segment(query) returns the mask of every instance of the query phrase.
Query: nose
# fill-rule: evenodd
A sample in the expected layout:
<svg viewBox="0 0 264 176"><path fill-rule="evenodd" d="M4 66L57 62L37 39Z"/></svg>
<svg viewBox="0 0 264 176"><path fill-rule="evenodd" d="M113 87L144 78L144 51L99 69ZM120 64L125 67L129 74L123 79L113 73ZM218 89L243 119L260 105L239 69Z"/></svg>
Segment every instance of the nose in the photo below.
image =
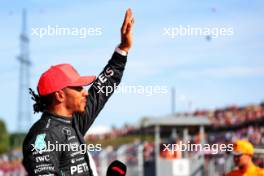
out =
<svg viewBox="0 0 264 176"><path fill-rule="evenodd" d="M83 94L84 96L88 96L88 91L84 89L83 90Z"/></svg>

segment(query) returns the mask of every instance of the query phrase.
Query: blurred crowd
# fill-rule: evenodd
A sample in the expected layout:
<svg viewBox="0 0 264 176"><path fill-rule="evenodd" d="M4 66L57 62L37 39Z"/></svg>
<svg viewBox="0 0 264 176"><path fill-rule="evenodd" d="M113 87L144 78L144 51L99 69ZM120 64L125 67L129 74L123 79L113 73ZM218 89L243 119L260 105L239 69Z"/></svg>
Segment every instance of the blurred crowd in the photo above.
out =
<svg viewBox="0 0 264 176"><path fill-rule="evenodd" d="M225 108L219 109L212 111L196 111L192 114L188 113L182 114L181 115L191 116L189 115L200 116L207 116L211 122L214 128L217 127L226 127L219 131L210 131L210 129L206 135L206 141L210 144L229 144L239 139L246 139L252 143L256 148L264 148L264 125L257 122L257 123L245 125L241 125L249 122L253 122L263 118L264 121L264 103L246 106L245 107L231 106ZM146 160L153 159L154 155L154 144L146 143L144 146L144 157ZM181 158L182 154L179 153L163 152L161 145L160 156L162 158L173 159L177 158ZM200 143L200 135L196 134L190 138L191 143ZM256 159L255 163L260 166L263 166L263 160ZM239 126L238 128L231 130L225 130L235 126Z"/></svg>
<svg viewBox="0 0 264 176"><path fill-rule="evenodd" d="M187 112L182 114L177 114L179 115L192 116L198 116L196 117L204 116L208 117L210 121L214 127L223 127L239 125L243 124L245 122L249 122L263 118L264 120L264 103L259 103L261 104L250 105L242 107L236 106L235 105L226 107L221 109L216 109L211 111L209 110L198 110L192 113ZM121 128L112 128L111 132L103 134L97 134L99 135L94 134L92 135L86 136L87 141L88 140L109 139L132 134L138 134L140 130L141 130L139 126L135 126L126 124ZM253 141L253 143L260 143L262 139L260 139L261 134L263 134L263 129L261 128L256 128L251 126L251 127L241 130L244 132L238 132L238 134L248 131L249 133L248 137L252 138L252 140L256 140L258 141Z"/></svg>
<svg viewBox="0 0 264 176"><path fill-rule="evenodd" d="M25 171L21 162L22 158L22 151L18 149L15 149L9 152L10 153L0 155L0 176L22 176L26 175Z"/></svg>
<svg viewBox="0 0 264 176"><path fill-rule="evenodd" d="M250 126L239 129L235 131L231 131L225 132L227 131L219 132L215 133L208 136L208 139L210 143L229 143L234 141L238 139L247 139L255 146L259 147L263 147L264 145L264 126L260 126L256 125L254 126Z"/></svg>
<svg viewBox="0 0 264 176"><path fill-rule="evenodd" d="M235 106L231 106L211 111L207 110L199 111L198 110L193 113L189 113L181 114L182 115L191 116L189 115L200 116L207 116L211 122L214 127L224 127L240 125L246 122L257 120L263 118L264 120L264 103L260 103L262 104L250 105L242 107ZM228 144L232 143L238 139L247 139L256 147L263 148L264 144L264 126L257 123L256 125L248 125L232 130L228 131L224 130L222 131L210 132L206 134L206 141L210 144ZM89 140L104 139L115 138L115 137L138 133L139 129L140 128L127 125L127 126L119 129L115 129L108 133L100 136L94 135L89 135ZM143 150L144 161L154 161L154 156L155 150L153 142L144 142L143 145L144 149ZM178 152L173 153L169 152L163 152L161 144L160 157L170 159L181 158L182 154ZM192 143L200 143L200 137L202 137L198 134L189 138Z"/></svg>
<svg viewBox="0 0 264 176"><path fill-rule="evenodd" d="M264 103L260 103L260 104L244 106L245 107L231 106L221 109L217 109L212 111L204 110L199 110L195 111L192 115L197 116L207 116L214 126L224 126L228 125L230 126L234 125L238 125L244 122L250 121L262 118L264 117Z"/></svg>
<svg viewBox="0 0 264 176"><path fill-rule="evenodd" d="M207 116L214 127L231 127L243 124L245 122L255 121L264 118L264 103L246 106L245 107L231 106L224 108L211 111L207 110L201 110L186 114L186 115L203 116ZM238 139L244 138L249 140L256 148L263 148L264 144L264 125L262 124L256 123L243 126L233 130L225 130L206 133L206 141L210 144L226 144L231 143ZM122 145L116 149L111 149L111 152L107 152L108 159L107 163L114 159L126 155L125 161L136 169L139 154L137 156L140 146L142 149L142 156L147 168L148 166L154 167L153 163L155 150L154 143L145 141L142 143ZM22 155L21 149L19 150L15 149L6 154L0 155L0 176L9 175L25 175L25 172L21 163ZM87 141L95 141L101 139L111 139L122 136L126 136L136 134L142 134L140 126L126 125L121 128L113 128L109 133L85 136ZM160 157L165 158L182 158L182 153L174 153L172 157L167 155L169 154L160 152ZM106 154L100 152L98 153L92 153L98 166L102 160L100 158ZM192 143L199 143L200 136L198 135L191 138ZM259 165L263 165L263 160L259 161L259 163L256 161ZM108 151L105 149L101 151Z"/></svg>

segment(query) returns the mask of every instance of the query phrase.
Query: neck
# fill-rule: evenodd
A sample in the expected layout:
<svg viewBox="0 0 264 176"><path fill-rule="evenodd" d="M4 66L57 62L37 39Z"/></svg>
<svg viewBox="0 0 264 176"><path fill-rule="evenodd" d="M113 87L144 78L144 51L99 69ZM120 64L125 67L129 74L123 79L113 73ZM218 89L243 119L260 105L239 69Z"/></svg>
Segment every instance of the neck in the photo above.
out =
<svg viewBox="0 0 264 176"><path fill-rule="evenodd" d="M244 165L243 165L241 169L244 171L247 171L250 167L251 165L252 167L253 162L250 160L248 164Z"/></svg>
<svg viewBox="0 0 264 176"><path fill-rule="evenodd" d="M73 113L69 111L65 108L64 108L61 106L54 106L49 108L48 107L48 111L56 115L63 116L69 119L71 119L73 115Z"/></svg>

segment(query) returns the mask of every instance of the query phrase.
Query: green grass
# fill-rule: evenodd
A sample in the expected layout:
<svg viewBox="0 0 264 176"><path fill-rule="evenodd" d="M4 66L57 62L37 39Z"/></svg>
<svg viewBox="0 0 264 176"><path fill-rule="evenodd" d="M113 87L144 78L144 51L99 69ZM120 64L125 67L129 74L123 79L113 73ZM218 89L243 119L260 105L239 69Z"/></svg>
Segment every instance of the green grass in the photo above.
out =
<svg viewBox="0 0 264 176"><path fill-rule="evenodd" d="M111 139L107 139L92 141L88 141L89 144L95 144L93 145L100 144L101 144L102 148L106 148L105 147L110 145L114 147L115 148L119 147L120 145L132 143L138 141L144 142L142 141L154 142L154 136L148 135L140 136L142 135L130 135L128 136L124 136L118 137Z"/></svg>

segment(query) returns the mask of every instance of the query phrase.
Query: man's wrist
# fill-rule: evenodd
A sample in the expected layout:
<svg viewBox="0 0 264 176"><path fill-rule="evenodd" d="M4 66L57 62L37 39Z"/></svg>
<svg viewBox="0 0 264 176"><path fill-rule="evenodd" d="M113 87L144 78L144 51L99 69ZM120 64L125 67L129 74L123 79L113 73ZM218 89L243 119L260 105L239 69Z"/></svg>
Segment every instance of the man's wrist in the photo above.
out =
<svg viewBox="0 0 264 176"><path fill-rule="evenodd" d="M123 56L127 56L128 52L129 51L121 48L119 47L121 46L117 46L115 50L115 52L116 52Z"/></svg>

